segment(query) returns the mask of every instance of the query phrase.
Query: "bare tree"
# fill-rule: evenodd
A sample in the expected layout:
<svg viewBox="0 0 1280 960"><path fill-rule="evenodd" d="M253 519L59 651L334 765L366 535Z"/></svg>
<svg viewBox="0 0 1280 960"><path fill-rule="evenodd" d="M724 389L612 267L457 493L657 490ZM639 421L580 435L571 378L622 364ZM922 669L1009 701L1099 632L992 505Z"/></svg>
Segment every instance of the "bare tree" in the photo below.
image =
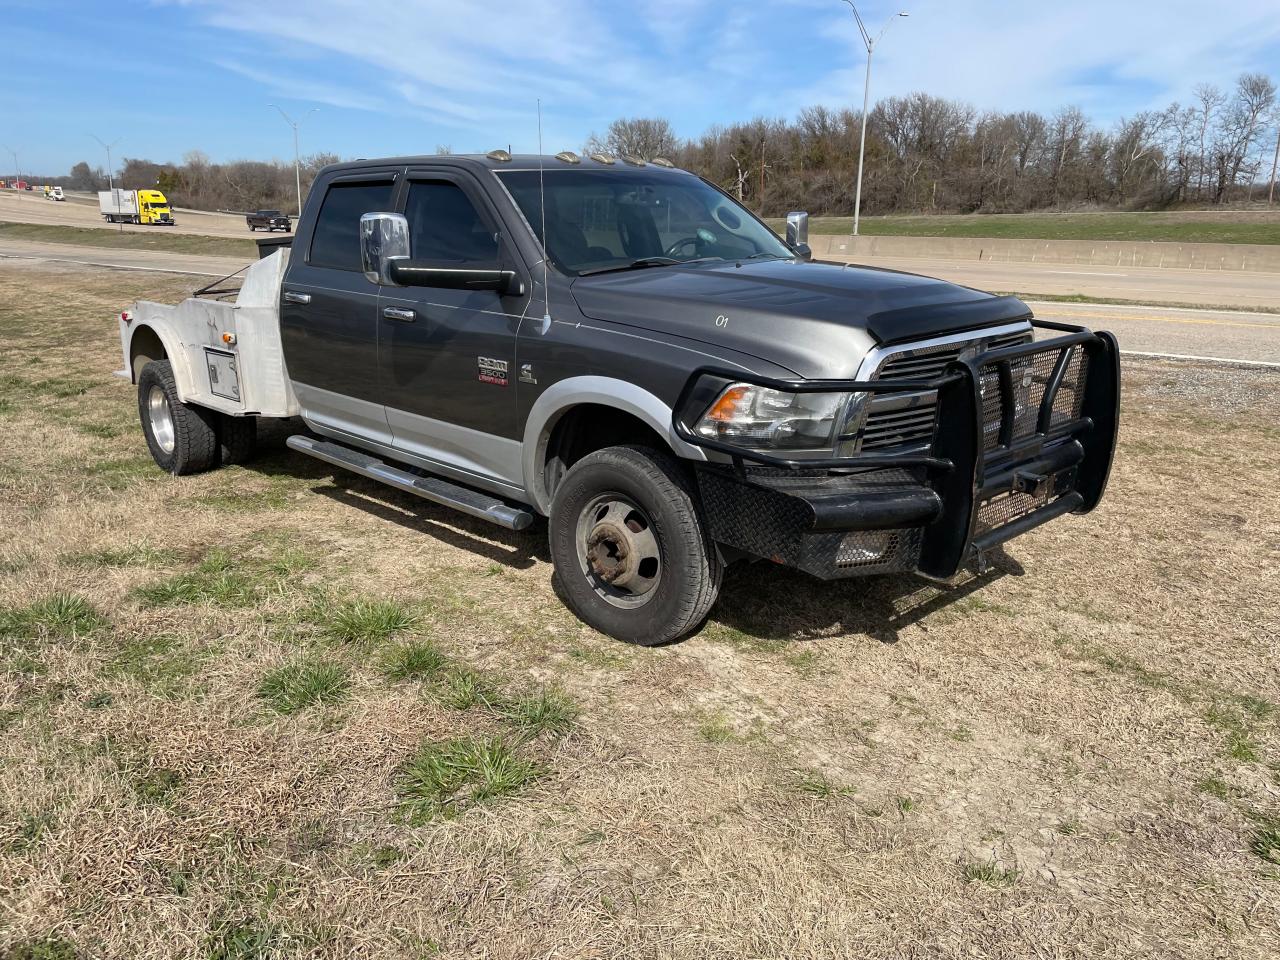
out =
<svg viewBox="0 0 1280 960"><path fill-rule="evenodd" d="M679 142L669 121L663 118L624 118L613 121L602 138L593 133L584 147L586 153L603 153L622 156L629 155L646 160L672 155L678 150Z"/></svg>
<svg viewBox="0 0 1280 960"><path fill-rule="evenodd" d="M1234 97L1221 117L1214 149L1214 160L1216 178L1214 200L1223 203L1229 190L1238 185L1241 174L1245 169L1260 128L1276 102L1276 87L1274 82L1264 74L1249 73L1239 77ZM1249 171L1256 176L1256 168Z"/></svg>
<svg viewBox="0 0 1280 960"><path fill-rule="evenodd" d="M1211 162L1208 150L1208 133L1216 115L1226 101L1226 96L1213 84L1198 84L1193 92L1198 102L1197 117L1199 129L1199 153L1197 165L1197 195L1204 197L1206 178L1211 168Z"/></svg>

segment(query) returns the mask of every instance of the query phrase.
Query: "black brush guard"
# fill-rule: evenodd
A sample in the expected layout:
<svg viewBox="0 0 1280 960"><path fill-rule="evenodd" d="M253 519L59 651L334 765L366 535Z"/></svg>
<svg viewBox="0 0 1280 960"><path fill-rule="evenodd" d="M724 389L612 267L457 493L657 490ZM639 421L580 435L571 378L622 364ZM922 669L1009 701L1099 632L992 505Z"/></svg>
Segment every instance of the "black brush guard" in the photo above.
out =
<svg viewBox="0 0 1280 960"><path fill-rule="evenodd" d="M733 502L763 511L777 505L811 536L839 531L896 530L919 540L917 572L932 578L947 579L995 546L1066 513L1087 513L1099 503L1108 480L1117 437L1120 390L1119 350L1113 334L1036 319L1031 325L1060 335L952 361L941 376L928 380L778 380L710 366L696 371L678 400L673 413L673 432L686 443L728 455L733 469L708 464L700 473L714 476L719 490L732 483L749 495ZM788 393L853 392L884 394L937 391L933 441L925 452L862 454L827 459L788 459L701 436L692 428L727 385L744 381ZM749 462L771 475L875 477L878 471L908 471L920 481L891 489L848 489L828 496L801 489L790 494L746 468ZM747 551L792 564L786 549L766 550L754 542ZM1067 417L1058 402L1065 384L1071 407ZM828 573L801 562L793 564L822 575L848 575L854 571ZM724 517L726 503L715 512Z"/></svg>

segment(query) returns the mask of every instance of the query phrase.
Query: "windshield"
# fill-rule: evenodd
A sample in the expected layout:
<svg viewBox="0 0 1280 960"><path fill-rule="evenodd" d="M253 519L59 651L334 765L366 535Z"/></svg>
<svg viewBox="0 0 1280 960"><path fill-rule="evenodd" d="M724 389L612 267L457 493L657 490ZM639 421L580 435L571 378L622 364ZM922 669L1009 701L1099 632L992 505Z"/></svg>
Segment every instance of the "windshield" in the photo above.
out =
<svg viewBox="0 0 1280 960"><path fill-rule="evenodd" d="M651 258L681 262L706 259L735 260L756 257L793 257L793 253L775 234L734 201L694 176L652 173L644 170L558 170L545 170L547 251L550 258L564 272L575 274L621 268ZM498 174L540 240L542 232L539 171L505 171Z"/></svg>

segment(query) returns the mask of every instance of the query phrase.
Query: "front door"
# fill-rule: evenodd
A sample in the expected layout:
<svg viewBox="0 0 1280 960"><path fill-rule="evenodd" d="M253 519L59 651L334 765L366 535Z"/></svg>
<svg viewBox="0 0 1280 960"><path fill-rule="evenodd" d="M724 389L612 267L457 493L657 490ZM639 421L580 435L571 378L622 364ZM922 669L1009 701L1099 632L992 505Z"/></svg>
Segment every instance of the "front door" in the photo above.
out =
<svg viewBox="0 0 1280 960"><path fill-rule="evenodd" d="M343 178L330 182L310 237L299 237L300 246L294 246L283 286L281 313L281 333L288 370L305 419L314 426L390 444L391 436L378 387L378 286L366 279L362 271L358 221L365 212L392 210L394 179L389 173Z"/></svg>
<svg viewBox="0 0 1280 960"><path fill-rule="evenodd" d="M494 291L412 287L382 287L380 299L380 389L395 447L452 468L465 476L523 487L516 409L517 372L515 368L516 334L528 295L504 295ZM510 244L502 241L501 220L478 186L468 175L455 171L410 170L402 208L409 225L412 262L421 264L513 269L523 278L526 274Z"/></svg>

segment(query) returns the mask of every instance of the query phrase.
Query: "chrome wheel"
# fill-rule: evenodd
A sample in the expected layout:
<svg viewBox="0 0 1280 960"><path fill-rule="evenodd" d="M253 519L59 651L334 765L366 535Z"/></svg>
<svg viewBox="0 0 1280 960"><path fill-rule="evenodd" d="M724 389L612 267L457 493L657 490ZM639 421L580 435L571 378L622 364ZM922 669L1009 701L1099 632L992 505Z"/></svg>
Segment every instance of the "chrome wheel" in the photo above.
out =
<svg viewBox="0 0 1280 960"><path fill-rule="evenodd" d="M157 445L166 453L173 453L175 445L175 435L173 417L165 391L159 385L151 386L148 394L147 407L150 428Z"/></svg>
<svg viewBox="0 0 1280 960"><path fill-rule="evenodd" d="M592 498L579 515L575 539L581 571L594 591L608 602L618 607L633 608L645 604L652 596L662 577L661 552L649 518L635 503L619 494L609 493Z"/></svg>

